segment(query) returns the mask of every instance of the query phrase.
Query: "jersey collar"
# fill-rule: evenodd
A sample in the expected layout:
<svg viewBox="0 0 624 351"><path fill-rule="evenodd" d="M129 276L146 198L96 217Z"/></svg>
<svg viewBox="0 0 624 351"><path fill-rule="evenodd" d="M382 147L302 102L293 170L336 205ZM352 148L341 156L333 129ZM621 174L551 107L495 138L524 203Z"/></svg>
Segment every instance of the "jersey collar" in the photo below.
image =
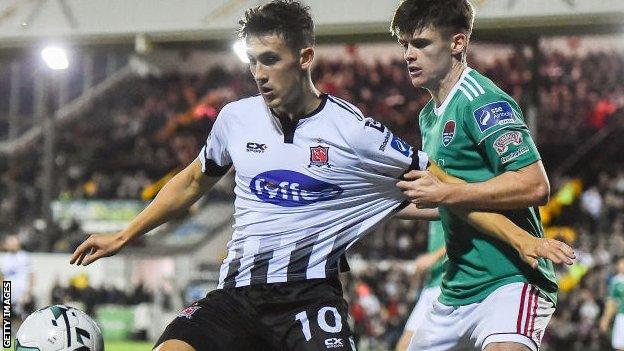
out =
<svg viewBox="0 0 624 351"><path fill-rule="evenodd" d="M321 93L320 98L321 98L321 102L318 107L309 113L302 116L295 122L288 118L279 117L278 115L274 113L272 109L268 108L270 114L275 120L279 121L279 126L281 129L284 136L284 143L288 143L292 144L294 141L294 134L300 120L312 117L316 115L323 110L326 104L328 97L327 93Z"/></svg>
<svg viewBox="0 0 624 351"><path fill-rule="evenodd" d="M461 75L458 80L452 88L440 107L436 107L435 102L434 103L433 110L436 116L441 116L444 112L447 107L455 94L458 90L461 83L465 77L472 69L469 67L465 67Z"/></svg>

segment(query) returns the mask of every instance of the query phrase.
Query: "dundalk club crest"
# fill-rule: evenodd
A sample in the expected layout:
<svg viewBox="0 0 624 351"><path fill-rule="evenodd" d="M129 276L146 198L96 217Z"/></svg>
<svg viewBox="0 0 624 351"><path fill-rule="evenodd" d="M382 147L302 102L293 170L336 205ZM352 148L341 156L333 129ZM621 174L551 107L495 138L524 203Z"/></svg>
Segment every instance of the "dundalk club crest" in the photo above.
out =
<svg viewBox="0 0 624 351"><path fill-rule="evenodd" d="M319 145L314 147L310 147L310 162L309 166L316 166L320 167L325 166L329 166L329 147L324 147Z"/></svg>

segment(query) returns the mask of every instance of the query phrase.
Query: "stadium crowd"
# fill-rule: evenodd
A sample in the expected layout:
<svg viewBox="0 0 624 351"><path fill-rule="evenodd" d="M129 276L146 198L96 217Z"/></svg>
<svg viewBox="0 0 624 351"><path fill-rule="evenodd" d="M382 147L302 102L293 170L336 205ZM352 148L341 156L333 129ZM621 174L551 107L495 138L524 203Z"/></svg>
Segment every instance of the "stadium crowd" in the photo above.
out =
<svg viewBox="0 0 624 351"><path fill-rule="evenodd" d="M97 102L85 116L58 129L55 163L57 174L55 199L151 199L166 180L195 158L221 107L228 102L255 93L256 89L245 69L227 70L215 66L204 75L195 77L168 76L131 79ZM471 66L487 75L519 102L525 111L537 97L537 142L550 171L561 162L561 150L574 146L598 130L621 123L624 98L624 55L605 51L578 57L555 52L540 53L540 64L533 69L531 59L521 50L516 50L511 56L498 58L487 64L471 58ZM613 270L609 263L624 250L624 173L614 171L621 163L596 176L580 174L587 182L581 197L561 214L559 224L571 225L578 235L573 245L580 255L576 268L584 272L569 293L562 291L557 311L544 340L545 350L607 350L597 327L606 294L606 285ZM426 248L426 227L423 223L391 220L352 249L352 256L370 260L391 259L387 265L369 265L346 278L346 289L362 350L388 350L395 344L420 290L419 277L415 277L409 262ZM313 76L321 90L353 102L367 115L374 116L415 146L421 145L416 115L429 98L428 93L412 89L402 61L367 64L353 51L352 56L339 60L318 60ZM9 193L8 184L14 182L20 190L14 196L0 198L0 228L11 228L21 235L26 248L52 250L37 246L37 233L49 229L38 219L41 196L40 150L21 156L15 168L0 164L0 192ZM82 236L75 223L70 228L74 236ZM555 187L565 179L559 176L550 180ZM615 149L623 147L621 142L602 146ZM57 250L72 251L72 245L60 245ZM70 229L57 227L59 238ZM566 267L560 267L562 277L571 273Z"/></svg>

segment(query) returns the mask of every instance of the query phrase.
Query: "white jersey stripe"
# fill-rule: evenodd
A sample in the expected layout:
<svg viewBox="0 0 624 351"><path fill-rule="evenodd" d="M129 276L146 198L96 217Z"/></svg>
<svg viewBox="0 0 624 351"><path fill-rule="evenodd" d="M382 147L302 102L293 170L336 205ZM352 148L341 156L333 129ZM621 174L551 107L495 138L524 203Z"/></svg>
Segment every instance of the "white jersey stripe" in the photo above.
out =
<svg viewBox="0 0 624 351"><path fill-rule="evenodd" d="M461 84L466 87L470 89L470 90L474 96L474 97L478 97L480 95L478 91L470 84L466 81L464 79Z"/></svg>
<svg viewBox="0 0 624 351"><path fill-rule="evenodd" d="M481 94L484 94L485 92L485 91L481 85L472 77L468 74L466 74L465 77L467 79L474 85L475 85Z"/></svg>
<svg viewBox="0 0 624 351"><path fill-rule="evenodd" d="M229 266L230 262L234 259L235 255L235 250L231 249L228 252L227 256L220 267L220 271L218 288L220 289L223 288L224 281L226 277L229 270Z"/></svg>
<svg viewBox="0 0 624 351"><path fill-rule="evenodd" d="M469 101L473 101L474 99L470 93L461 85L459 85L458 88L468 99Z"/></svg>
<svg viewBox="0 0 624 351"><path fill-rule="evenodd" d="M290 254L295 250L296 244L287 242L286 238L282 238L279 247L274 250L273 257L269 261L268 266L267 279L267 283L286 282L287 280L287 273L288 263L290 259Z"/></svg>
<svg viewBox="0 0 624 351"><path fill-rule="evenodd" d="M250 284L251 276L251 269L253 266L255 258L255 254L258 253L259 247L259 238L256 236L250 236L245 239L243 246L243 256L240 261L239 273L236 277L236 286L244 286Z"/></svg>
<svg viewBox="0 0 624 351"><path fill-rule="evenodd" d="M326 235L319 236L313 247L306 273L306 279L325 278L326 274L326 268L327 260L332 250L335 239L336 241L336 236L323 233Z"/></svg>

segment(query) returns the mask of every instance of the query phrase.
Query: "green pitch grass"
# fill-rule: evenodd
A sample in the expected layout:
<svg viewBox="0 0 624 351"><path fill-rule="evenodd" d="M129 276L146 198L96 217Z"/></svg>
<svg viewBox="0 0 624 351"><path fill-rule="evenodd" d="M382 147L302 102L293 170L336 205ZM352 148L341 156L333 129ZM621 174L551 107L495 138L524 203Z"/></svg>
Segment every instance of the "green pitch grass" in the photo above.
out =
<svg viewBox="0 0 624 351"><path fill-rule="evenodd" d="M121 342L105 342L105 351L151 351L153 343L143 342L119 341Z"/></svg>

